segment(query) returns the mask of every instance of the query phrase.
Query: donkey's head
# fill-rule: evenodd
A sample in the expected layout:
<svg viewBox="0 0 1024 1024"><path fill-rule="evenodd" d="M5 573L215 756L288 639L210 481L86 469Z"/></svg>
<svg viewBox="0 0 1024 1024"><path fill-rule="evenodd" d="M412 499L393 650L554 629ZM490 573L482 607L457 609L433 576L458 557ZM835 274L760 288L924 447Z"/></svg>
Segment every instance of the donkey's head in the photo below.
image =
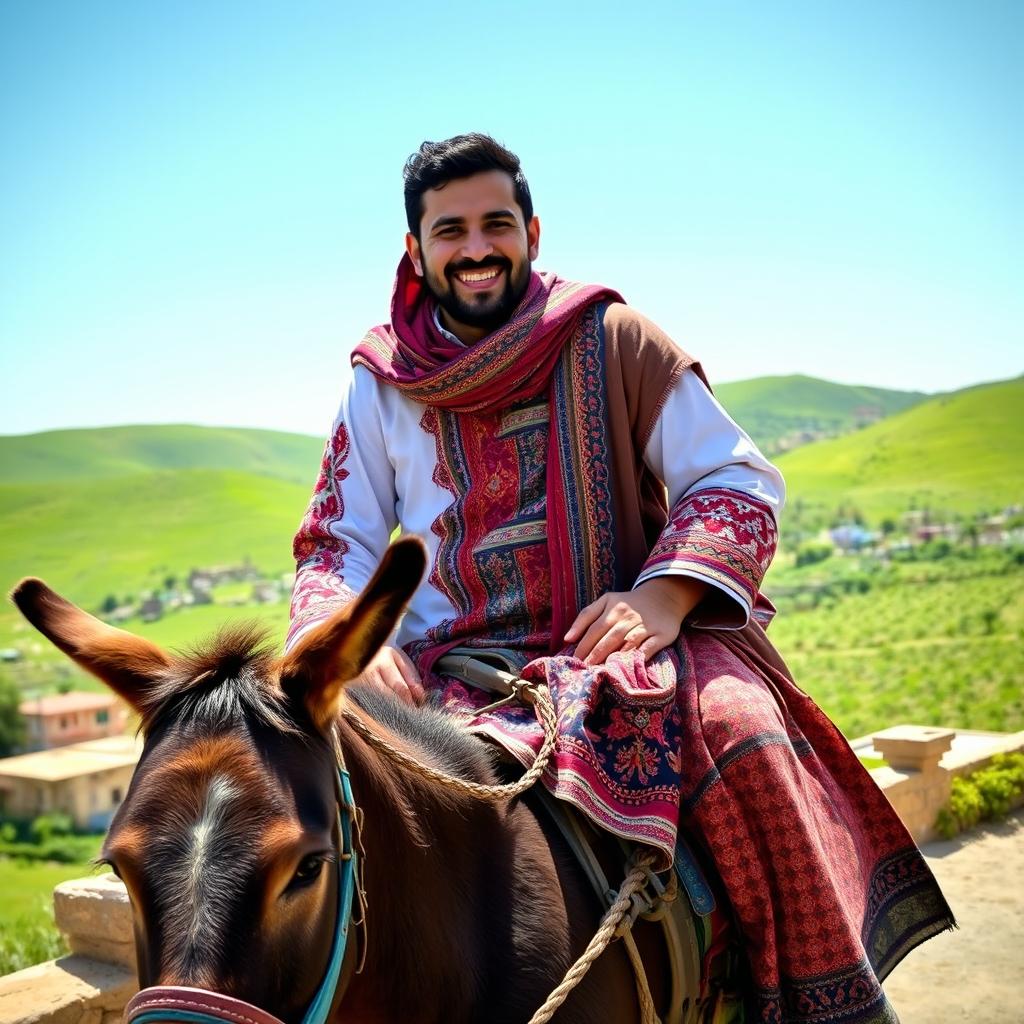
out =
<svg viewBox="0 0 1024 1024"><path fill-rule="evenodd" d="M214 644L187 656L171 656L146 640L99 622L34 579L23 580L12 596L27 619L69 657L107 683L141 715L145 747L131 785L106 838L101 858L124 880L132 902L140 984L200 987L247 1001L289 1022L300 1020L326 969L337 910L338 873L324 868L339 857L337 774L330 732L342 700L344 683L358 675L384 642L423 574L425 555L421 542L409 539L393 544L365 591L344 610L308 633L288 655L274 659L252 629L224 632Z"/></svg>

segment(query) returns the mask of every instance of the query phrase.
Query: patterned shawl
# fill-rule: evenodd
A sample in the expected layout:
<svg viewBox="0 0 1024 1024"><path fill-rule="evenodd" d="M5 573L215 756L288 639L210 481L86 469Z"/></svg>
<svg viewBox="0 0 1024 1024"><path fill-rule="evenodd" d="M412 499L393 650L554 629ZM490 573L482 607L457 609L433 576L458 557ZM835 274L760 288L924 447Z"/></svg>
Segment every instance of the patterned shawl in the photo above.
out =
<svg viewBox="0 0 1024 1024"><path fill-rule="evenodd" d="M424 287L407 254L399 264L392 301L392 323L372 328L352 354L353 365L362 365L414 401L460 412L490 412L538 395L548 386L555 365L583 310L598 300L621 300L617 293L608 288L565 281L552 274L532 273L524 296L506 324L474 345L463 346L446 338L438 329Z"/></svg>

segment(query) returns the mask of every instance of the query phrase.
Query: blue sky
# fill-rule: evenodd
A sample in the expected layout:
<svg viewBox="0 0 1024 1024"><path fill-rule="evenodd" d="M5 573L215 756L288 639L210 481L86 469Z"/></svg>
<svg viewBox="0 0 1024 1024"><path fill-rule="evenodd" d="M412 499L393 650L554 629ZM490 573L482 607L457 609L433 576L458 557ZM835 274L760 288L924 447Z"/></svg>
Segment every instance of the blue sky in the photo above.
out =
<svg viewBox="0 0 1024 1024"><path fill-rule="evenodd" d="M0 433L130 422L199 422L323 432L334 414L350 351L367 327L384 320L404 229L400 166L420 141L470 130L490 131L522 156L543 228L539 268L612 285L703 361L714 381L796 371L845 382L934 391L1015 375L1024 370L1022 127L1024 5L1016 2L719 2L459 5L223 2L214 3L26 3L0 4L0 368L3 382Z"/></svg>

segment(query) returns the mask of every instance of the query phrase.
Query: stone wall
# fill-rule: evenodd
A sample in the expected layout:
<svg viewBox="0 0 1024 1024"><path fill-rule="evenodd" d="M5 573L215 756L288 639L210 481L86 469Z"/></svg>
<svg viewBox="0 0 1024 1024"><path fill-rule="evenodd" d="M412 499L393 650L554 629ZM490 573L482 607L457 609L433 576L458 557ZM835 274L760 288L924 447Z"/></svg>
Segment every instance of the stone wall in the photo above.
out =
<svg viewBox="0 0 1024 1024"><path fill-rule="evenodd" d="M114 875L107 875L62 883L54 890L54 910L56 923L67 939L71 951L69 955L0 978L0 1024L119 1024L124 1006L137 988L131 911L124 886Z"/></svg>

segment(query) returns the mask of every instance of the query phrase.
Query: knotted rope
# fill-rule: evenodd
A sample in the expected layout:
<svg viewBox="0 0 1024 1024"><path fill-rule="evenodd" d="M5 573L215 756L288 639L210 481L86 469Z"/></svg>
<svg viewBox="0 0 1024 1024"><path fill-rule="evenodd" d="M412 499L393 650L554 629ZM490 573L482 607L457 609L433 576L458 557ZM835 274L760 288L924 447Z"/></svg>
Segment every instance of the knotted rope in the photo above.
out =
<svg viewBox="0 0 1024 1024"><path fill-rule="evenodd" d="M343 713L357 733L370 745L399 765L450 788L456 789L483 800L494 803L513 798L526 791L540 778L547 766L557 741L557 720L555 710L547 687L541 684L527 684L522 690L532 697L535 709L544 731L544 740L533 764L521 778L510 784L486 785L456 777L424 764L398 748L375 732L351 710L346 708Z"/></svg>
<svg viewBox="0 0 1024 1024"><path fill-rule="evenodd" d="M653 864L655 859L653 854L645 854L636 861L634 867L621 886L617 898L605 914L598 930L585 951L567 973L564 978L530 1020L529 1024L546 1024L614 938L621 923L631 909L633 897L644 885L649 867ZM657 1024L658 1019L651 994L642 969L636 970L638 965L634 960L633 964L638 981L637 988L643 1024Z"/></svg>

